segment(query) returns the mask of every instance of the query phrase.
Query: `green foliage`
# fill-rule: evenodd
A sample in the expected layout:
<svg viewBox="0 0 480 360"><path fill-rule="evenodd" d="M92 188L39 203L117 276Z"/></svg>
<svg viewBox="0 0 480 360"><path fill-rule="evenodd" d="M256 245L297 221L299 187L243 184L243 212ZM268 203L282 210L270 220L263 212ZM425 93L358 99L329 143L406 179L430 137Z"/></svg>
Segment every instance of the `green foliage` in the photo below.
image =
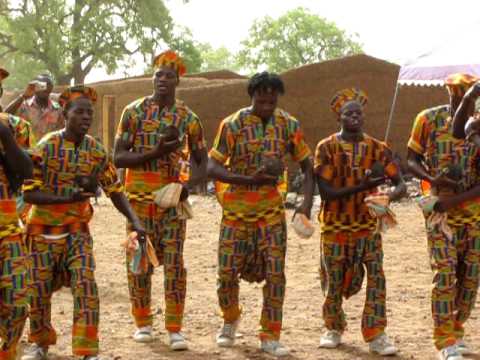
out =
<svg viewBox="0 0 480 360"><path fill-rule="evenodd" d="M244 67L254 71L265 66L271 71L280 72L292 68L307 64L336 58L362 52L361 45L333 23L312 13L301 7L290 11L276 20L268 16L254 22L249 32L249 37L242 42L242 47L238 55L238 61Z"/></svg>
<svg viewBox="0 0 480 360"><path fill-rule="evenodd" d="M223 46L215 49L208 43L204 43L197 46L201 54L202 60L202 64L200 70L202 72L221 70L239 71L240 67L236 60L235 55L230 52L227 48Z"/></svg>
<svg viewBox="0 0 480 360"><path fill-rule="evenodd" d="M0 62L5 63L7 59L19 59L11 69L13 81L23 79L23 75L17 75L23 71L31 77L35 76L38 69L45 69L53 74L59 84L69 84L72 79L77 83L83 83L86 75L95 67L104 67L109 74L117 70L120 61L127 60L132 54L142 54L147 61L151 60L154 53L161 49L172 46L180 49L188 55L193 47L189 39L184 40L173 35L176 29L163 0L0 0ZM199 57L198 52L191 58ZM28 66L22 70L23 64ZM30 67L29 63L36 64Z"/></svg>

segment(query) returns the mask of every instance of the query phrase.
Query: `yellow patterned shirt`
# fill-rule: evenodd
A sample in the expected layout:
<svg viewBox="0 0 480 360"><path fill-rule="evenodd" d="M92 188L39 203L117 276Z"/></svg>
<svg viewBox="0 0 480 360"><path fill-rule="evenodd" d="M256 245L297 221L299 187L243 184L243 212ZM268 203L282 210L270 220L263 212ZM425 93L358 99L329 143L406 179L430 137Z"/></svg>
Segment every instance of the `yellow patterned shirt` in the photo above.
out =
<svg viewBox="0 0 480 360"><path fill-rule="evenodd" d="M34 165L33 178L25 181L23 188L25 192L39 190L61 196L71 196L77 188L75 181L75 176L95 176L107 196L115 192L122 192L123 188L117 177L116 170L108 156L102 144L87 134L78 146L66 139L64 130L49 133L43 138L32 151L32 158ZM89 200L65 204L33 205L29 213L27 223L28 225L61 226L79 223L88 223L93 215L93 210Z"/></svg>
<svg viewBox="0 0 480 360"><path fill-rule="evenodd" d="M260 168L263 155L279 158L285 163L288 155L295 161L300 162L311 156L311 151L306 143L298 120L286 112L280 109L276 109L273 115L264 126L262 119L252 114L252 108L248 107L240 110L226 118L222 121L218 130L214 144L210 152L210 157L225 165L232 173L251 176ZM217 183L217 195L223 207L224 213L235 215L241 218L254 220L263 217L267 217L272 210L283 209L283 198L278 186L266 186L225 184ZM280 183L286 180L280 179ZM221 145L226 143L226 147Z"/></svg>
<svg viewBox="0 0 480 360"><path fill-rule="evenodd" d="M206 147L202 123L196 114L191 111L182 101L177 100L171 109L161 109L148 97L144 97L133 102L124 109L118 128L116 137L126 141L130 146L131 151L139 153L149 152L157 145L160 134L168 126L172 125L178 128L184 147L172 153L134 168L126 169L126 192L130 194L137 194L146 195L148 200L151 193L169 183L181 181L182 169L187 161L190 152Z"/></svg>
<svg viewBox="0 0 480 360"><path fill-rule="evenodd" d="M459 191L464 192L480 184L479 167L480 151L474 144L463 139L458 139L453 136L452 119L450 113L450 106L444 105L425 110L419 113L415 119L408 145L409 149L423 156L425 167L431 176L436 176L445 169L454 165L461 171L461 179L458 183ZM448 211L450 224L480 222L480 199L474 199ZM430 184L422 180L422 188L424 195L430 194ZM453 191L449 189L436 189L445 195L453 195Z"/></svg>

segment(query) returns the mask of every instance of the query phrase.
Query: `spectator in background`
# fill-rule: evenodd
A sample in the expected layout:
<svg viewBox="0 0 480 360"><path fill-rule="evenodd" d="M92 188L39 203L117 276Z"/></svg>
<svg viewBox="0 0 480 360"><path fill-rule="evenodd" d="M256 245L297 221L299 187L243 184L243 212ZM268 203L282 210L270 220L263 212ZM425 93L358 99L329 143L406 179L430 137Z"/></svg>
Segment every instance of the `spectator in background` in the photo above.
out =
<svg viewBox="0 0 480 360"><path fill-rule="evenodd" d="M15 114L21 117L30 123L32 128L33 134L36 140L40 140L44 135L50 132L62 129L65 124L62 110L59 104L51 99L50 96L53 89L53 79L47 74L41 74L28 84L24 92L11 102L7 107L5 111L11 114Z"/></svg>

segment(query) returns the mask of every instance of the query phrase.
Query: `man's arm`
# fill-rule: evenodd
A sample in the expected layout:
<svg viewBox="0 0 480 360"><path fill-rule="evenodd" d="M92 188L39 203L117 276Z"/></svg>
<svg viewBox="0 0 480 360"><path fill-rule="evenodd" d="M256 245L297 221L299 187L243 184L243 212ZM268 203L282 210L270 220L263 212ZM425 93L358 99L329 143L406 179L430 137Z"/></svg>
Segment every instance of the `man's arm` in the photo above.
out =
<svg viewBox="0 0 480 360"><path fill-rule="evenodd" d="M25 202L32 204L39 205L44 205L65 204L77 202L81 202L86 200L95 195L93 194L86 194L79 192L74 193L72 196L64 196L58 195L40 190L35 190L31 191L24 191L24 198Z"/></svg>
<svg viewBox="0 0 480 360"><path fill-rule="evenodd" d="M331 183L317 175L317 182L320 194L322 200L336 200L342 198L347 197L351 195L377 187L385 182L387 178L374 178L366 177L360 184L348 187L336 188L331 185Z"/></svg>
<svg viewBox="0 0 480 360"><path fill-rule="evenodd" d="M390 178L392 182L395 186L393 190L388 194L390 202L391 201L395 201L400 199L406 195L407 191L407 187L401 175L401 173L399 173L394 176L390 177Z"/></svg>
<svg viewBox="0 0 480 360"><path fill-rule="evenodd" d="M115 192L110 194L110 198L112 203L119 212L125 216L132 225L132 228L136 231L141 235L145 235L145 230L138 217L131 207L126 197L123 192ZM143 239L143 236L138 237Z"/></svg>
<svg viewBox="0 0 480 360"><path fill-rule="evenodd" d="M455 113L453 119L453 133L454 137L459 138L466 138L465 130L465 126L468 119L470 115L473 115L474 111L475 103L476 99L480 96L480 82L477 82L466 92Z"/></svg>
<svg viewBox="0 0 480 360"><path fill-rule="evenodd" d="M192 187L203 182L207 179L207 173L208 155L206 147L201 149L197 149L191 152L191 159L197 164L196 171L192 175L191 179L189 181L189 186Z"/></svg>
<svg viewBox="0 0 480 360"><path fill-rule="evenodd" d="M454 189L457 187L457 183L453 180L442 174L441 173L434 177L430 175L423 164L423 156L417 153L411 149L408 149L408 159L407 163L409 171L415 176L419 179L428 181L434 186L440 186L449 187Z"/></svg>
<svg viewBox="0 0 480 360"><path fill-rule="evenodd" d="M10 114L15 115L22 104L25 100L31 97L35 94L36 87L35 83L29 83L23 93L20 95L7 105L5 112Z"/></svg>
<svg viewBox="0 0 480 360"><path fill-rule="evenodd" d="M130 151L132 146L128 141L117 137L114 147L114 154L113 158L115 166L119 168L130 168L140 166L147 162L164 156L177 149L180 145L179 139L172 141L166 142L164 136L159 136L159 140L155 148L144 153L139 153Z"/></svg>
<svg viewBox="0 0 480 360"><path fill-rule="evenodd" d="M17 143L13 133L9 127L2 122L0 122L0 140L3 146L5 153L5 157L7 164L8 168L15 173L18 174L24 178L30 178L32 175L33 164L29 156Z"/></svg>
<svg viewBox="0 0 480 360"><path fill-rule="evenodd" d="M207 171L208 177L225 183L241 185L275 185L278 179L275 177L267 175L263 173L257 173L253 176L237 174L234 173L225 168L224 165L219 162L214 158L210 157L208 161Z"/></svg>
<svg viewBox="0 0 480 360"><path fill-rule="evenodd" d="M304 198L303 202L296 211L302 213L309 218L311 214L311 210L313 203L314 186L315 186L314 180L313 169L313 165L309 156L300 162L301 170L304 175L303 188Z"/></svg>

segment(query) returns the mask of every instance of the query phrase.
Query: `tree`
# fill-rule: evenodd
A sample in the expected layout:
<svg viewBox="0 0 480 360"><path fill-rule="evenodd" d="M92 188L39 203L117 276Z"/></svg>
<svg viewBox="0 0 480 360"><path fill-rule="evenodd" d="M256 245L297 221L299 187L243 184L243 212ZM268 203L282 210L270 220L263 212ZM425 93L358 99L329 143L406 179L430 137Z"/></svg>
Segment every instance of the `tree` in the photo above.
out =
<svg viewBox="0 0 480 360"><path fill-rule="evenodd" d="M110 74L116 70L120 61L135 54L142 54L145 60L150 64L153 54L161 48L171 47L189 53L189 39L183 41L174 35L174 23L163 0L0 0L0 59L13 56L33 64L35 69L42 68L53 74L59 84L69 84L73 78L75 83L83 83L86 76L94 67L103 66ZM11 74L15 75L16 67Z"/></svg>
<svg viewBox="0 0 480 360"><path fill-rule="evenodd" d="M292 68L307 64L359 53L362 51L360 44L351 36L331 22L314 14L303 8L299 7L276 19L268 17L255 21L249 31L249 37L242 42L242 47L238 55L238 60L241 65L254 71L260 67L267 66L270 71L280 72Z"/></svg>
<svg viewBox="0 0 480 360"><path fill-rule="evenodd" d="M235 55L230 52L227 48L223 46L215 49L211 45L207 43L199 44L198 43L197 47L201 53L202 63L200 70L202 72L214 71L219 70L225 70L237 71L241 69L238 63L237 63Z"/></svg>

